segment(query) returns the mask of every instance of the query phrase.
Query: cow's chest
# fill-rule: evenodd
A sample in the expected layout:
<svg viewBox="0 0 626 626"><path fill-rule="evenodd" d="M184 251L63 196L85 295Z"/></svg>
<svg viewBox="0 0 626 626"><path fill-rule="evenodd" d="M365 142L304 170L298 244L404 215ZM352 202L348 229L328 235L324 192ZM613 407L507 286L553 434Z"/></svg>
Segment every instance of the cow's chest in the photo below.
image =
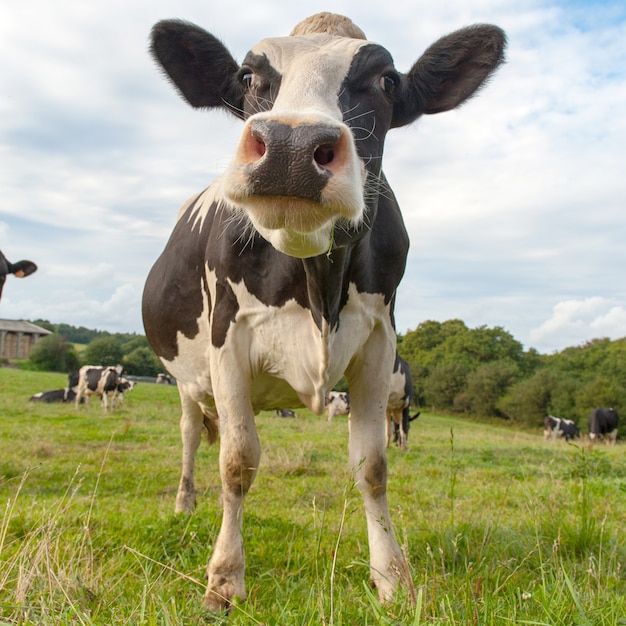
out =
<svg viewBox="0 0 626 626"><path fill-rule="evenodd" d="M360 293L353 284L348 287L348 298L339 315L339 323L331 329L325 322L320 329L314 322L311 310L291 299L279 306L268 306L249 292L243 282L235 283L228 281L229 289L236 299L236 306L231 308L232 314L225 322L219 300L222 290L210 272L204 310L198 320L199 334L192 339L187 339L180 333L178 337L178 356L166 366L179 381L194 387L194 396L240 393L249 388L253 407L257 410L279 408L290 408L305 405L318 414L324 410L324 394L335 385L355 356L359 355L373 333L381 332L393 338L389 309L381 294ZM220 345L215 345L215 327L219 327ZM377 358L369 353L368 358Z"/></svg>

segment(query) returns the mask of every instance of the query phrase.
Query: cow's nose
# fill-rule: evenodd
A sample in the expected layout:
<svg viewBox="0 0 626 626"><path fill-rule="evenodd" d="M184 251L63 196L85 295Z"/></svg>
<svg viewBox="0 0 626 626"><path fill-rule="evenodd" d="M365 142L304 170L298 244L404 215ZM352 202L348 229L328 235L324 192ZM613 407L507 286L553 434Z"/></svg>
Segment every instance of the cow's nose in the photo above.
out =
<svg viewBox="0 0 626 626"><path fill-rule="evenodd" d="M244 152L247 162L246 173L248 177L249 192L255 195L273 195L300 197L316 200L336 168L341 166L343 147L343 132L341 128L327 125L305 124L293 125L282 122L262 119L251 121L247 128L247 133L244 139Z"/></svg>

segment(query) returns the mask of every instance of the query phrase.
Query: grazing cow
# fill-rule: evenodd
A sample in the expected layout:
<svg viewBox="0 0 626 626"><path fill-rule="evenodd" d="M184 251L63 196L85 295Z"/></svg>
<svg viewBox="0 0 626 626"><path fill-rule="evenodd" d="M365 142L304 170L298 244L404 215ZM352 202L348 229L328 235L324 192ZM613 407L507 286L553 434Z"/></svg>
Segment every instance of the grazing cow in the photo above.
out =
<svg viewBox="0 0 626 626"><path fill-rule="evenodd" d="M232 597L245 598L242 516L244 500L259 467L260 447L254 416L259 410L304 406L321 415L326 394L345 373L351 396L350 463L365 504L370 548L370 574L381 600L388 600L407 569L392 528L386 496L385 418L389 381L380 382L380 372L392 372L396 340L393 309L396 290L404 271L409 242L399 208L381 168L384 139L389 128L408 125L422 115L454 109L475 93L504 58L505 35L499 28L486 25L472 26L439 39L405 75L395 69L389 52L370 41L348 18L325 13L303 20L288 37L265 39L253 47L240 66L219 39L187 21L163 21L153 27L151 51L184 98L195 108L222 108L245 121L231 165L217 181L183 205L168 244L147 277L143 299L143 317L147 338L166 369L177 379L182 407L183 468L176 501L176 511L191 511L195 504L194 459L204 425L212 442L221 437L220 461L223 519L209 564L205 605L213 611L229 607Z"/></svg>
<svg viewBox="0 0 626 626"><path fill-rule="evenodd" d="M554 441L562 436L567 441L580 437L580 432L578 426L571 420L559 418L549 415L544 418L544 439L546 440L550 439Z"/></svg>
<svg viewBox="0 0 626 626"><path fill-rule="evenodd" d="M588 420L589 437L593 443L596 439L603 438L608 444L615 444L617 438L619 417L617 411L613 408L595 408L590 414Z"/></svg>
<svg viewBox="0 0 626 626"><path fill-rule="evenodd" d="M123 369L121 365L104 367L100 366L85 365L78 371L78 381L76 391L75 405L77 409L84 396L87 405L90 396L95 395L100 396L105 412L110 407L114 410L115 400L118 389L118 384Z"/></svg>
<svg viewBox="0 0 626 626"><path fill-rule="evenodd" d="M276 409L275 413L277 417L285 417L294 418L296 417L296 413L292 410L288 409Z"/></svg>
<svg viewBox="0 0 626 626"><path fill-rule="evenodd" d="M116 393L117 402L122 403L124 400L124 395L125 393L133 390L136 383L135 382L122 377L120 377L117 384Z"/></svg>
<svg viewBox="0 0 626 626"><path fill-rule="evenodd" d="M408 364L396 353L395 361L389 389L389 394L386 412L387 420L387 447L389 447L393 430L394 442L403 450L407 450L408 433L411 421L417 419L419 412L412 416L410 414L410 407L414 393L412 378Z"/></svg>
<svg viewBox="0 0 626 626"><path fill-rule="evenodd" d="M6 279L9 274L12 274L19 278L29 276L37 270L37 265L31 261L25 259L14 264L8 261L1 250L0 252L0 298L1 298L3 289Z"/></svg>
<svg viewBox="0 0 626 626"><path fill-rule="evenodd" d="M332 422L333 417L337 415L348 415L350 412L350 400L349 393L345 392L330 391L326 396L326 418L329 423Z"/></svg>

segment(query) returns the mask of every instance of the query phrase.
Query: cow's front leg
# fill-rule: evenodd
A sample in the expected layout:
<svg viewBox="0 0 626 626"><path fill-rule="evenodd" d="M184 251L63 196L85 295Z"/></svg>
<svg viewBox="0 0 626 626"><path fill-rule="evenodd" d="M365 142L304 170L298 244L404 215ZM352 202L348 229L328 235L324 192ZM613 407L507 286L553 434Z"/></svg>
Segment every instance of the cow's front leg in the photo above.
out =
<svg viewBox="0 0 626 626"><path fill-rule="evenodd" d="M234 597L245 599L246 595L244 578L245 560L242 532L242 524L244 499L256 475L260 459L260 445L254 421L254 416L251 407L219 408L220 417L220 472L222 485L223 518L219 534L208 567L208 585L205 597L205 606L213 612L227 608Z"/></svg>
<svg viewBox="0 0 626 626"><path fill-rule="evenodd" d="M386 377L380 372L391 371L393 360L390 356L388 369L376 367L376 376L361 372L358 376L349 378L351 398L351 421L349 450L351 466L365 506L370 554L370 571L371 579L378 591L379 599L384 603L392 598L398 581L406 574L404 559L395 537L389 514L386 492L387 467L385 444L387 388Z"/></svg>

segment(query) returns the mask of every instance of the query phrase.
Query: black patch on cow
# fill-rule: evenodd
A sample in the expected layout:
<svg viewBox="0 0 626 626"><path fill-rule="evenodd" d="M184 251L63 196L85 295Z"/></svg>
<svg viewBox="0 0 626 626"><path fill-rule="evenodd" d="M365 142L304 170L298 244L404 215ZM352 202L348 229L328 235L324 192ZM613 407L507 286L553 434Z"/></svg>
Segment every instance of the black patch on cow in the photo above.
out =
<svg viewBox="0 0 626 626"><path fill-rule="evenodd" d="M145 330L151 344L158 356L171 360L177 355L176 333L181 332L186 338L193 338L199 333L198 321L203 309L203 291L208 295L204 270L205 242L202 237L203 231L192 230L193 214L198 198L195 199L178 221L164 251L149 273L144 290L142 310Z"/></svg>
<svg viewBox="0 0 626 626"><path fill-rule="evenodd" d="M246 94L244 98L244 120L256 113L270 110L279 91L283 76L273 67L265 54L261 55L249 52L246 56L237 75L237 81L245 88L245 82L249 74L255 74L254 83L251 87L246 89Z"/></svg>
<svg viewBox="0 0 626 626"><path fill-rule="evenodd" d="M588 421L589 432L596 435L606 435L611 433L618 427L619 417L617 411L613 408L595 408L590 415Z"/></svg>

